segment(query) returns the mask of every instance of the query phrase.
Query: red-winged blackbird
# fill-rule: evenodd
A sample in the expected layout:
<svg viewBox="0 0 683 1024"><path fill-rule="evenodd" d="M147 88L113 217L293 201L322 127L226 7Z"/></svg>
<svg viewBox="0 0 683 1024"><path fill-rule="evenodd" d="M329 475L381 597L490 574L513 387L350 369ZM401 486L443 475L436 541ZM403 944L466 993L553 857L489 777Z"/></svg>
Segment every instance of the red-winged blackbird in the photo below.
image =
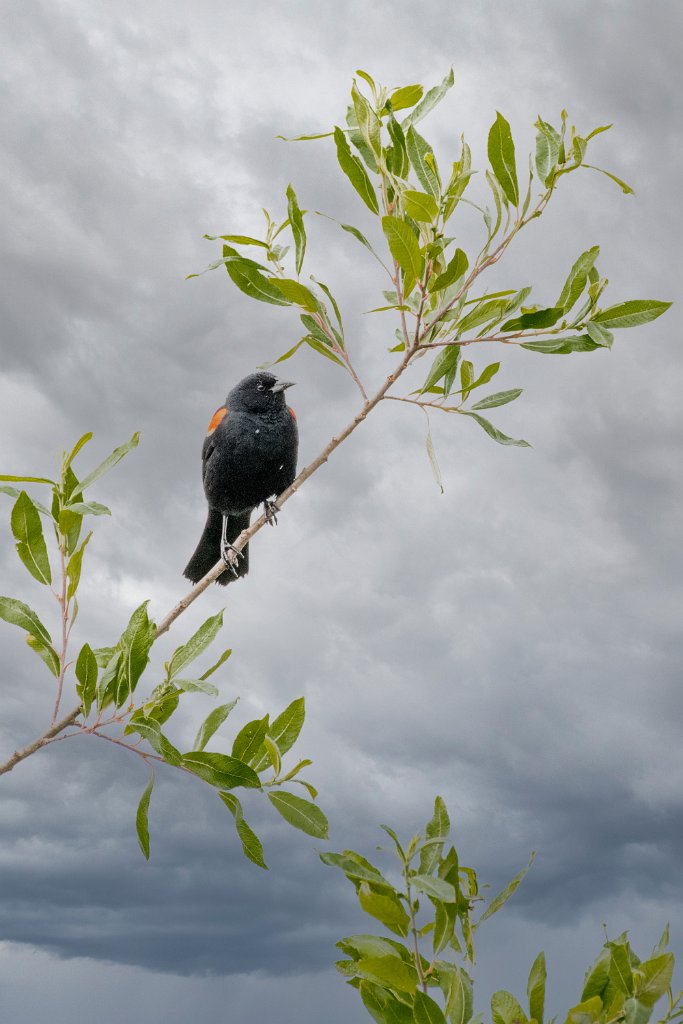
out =
<svg viewBox="0 0 683 1024"><path fill-rule="evenodd" d="M286 406L284 393L293 383L279 380L270 372L258 372L245 377L228 394L225 405L218 409L211 420L202 450L202 466L203 484L209 507L205 528L196 550L184 570L184 576L196 584L223 557L229 567L215 581L223 585L248 572L248 544L232 566L228 558L232 543L249 524L252 510L262 503L272 525L277 507L270 499L285 490L295 478L298 443L298 433L294 411Z"/></svg>

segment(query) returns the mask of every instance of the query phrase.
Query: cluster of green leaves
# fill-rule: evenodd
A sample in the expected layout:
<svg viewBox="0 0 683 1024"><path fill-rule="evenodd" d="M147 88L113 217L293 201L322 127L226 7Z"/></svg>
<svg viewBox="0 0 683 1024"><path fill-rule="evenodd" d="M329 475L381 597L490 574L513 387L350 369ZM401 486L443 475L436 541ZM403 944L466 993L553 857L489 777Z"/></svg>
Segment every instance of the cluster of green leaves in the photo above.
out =
<svg viewBox="0 0 683 1024"><path fill-rule="evenodd" d="M436 797L433 814L423 834L415 834L405 847L391 827L381 826L392 841L400 869L400 882L396 886L363 856L351 850L320 855L323 863L340 869L353 884L362 909L398 938L365 934L349 936L337 944L347 958L337 963L337 969L357 991L373 1019L386 1024L446 1024L467 1024L473 1017L473 988L469 968L474 962L474 935L479 925L499 910L513 894L529 867L520 872L488 905L475 922L475 909L483 900L475 870L461 864L455 847L447 844L451 823L442 797ZM426 956L422 949L427 942L430 946Z"/></svg>
<svg viewBox="0 0 683 1024"><path fill-rule="evenodd" d="M224 266L232 282L244 293L251 298L278 306L294 306L300 309L300 319L306 333L295 345L275 361L279 363L292 357L303 344L339 365L348 368L343 324L337 302L326 284L311 278L317 288L305 285L298 279L303 263L307 239L304 221L305 210L300 209L295 191L290 184L286 190L287 217L278 225L264 208L266 228L264 238L233 234L215 236L205 235L206 240L223 241L222 258L214 262L202 273ZM286 276L283 262L291 248L275 243L287 227L291 233L294 246L294 267L296 278ZM239 253L235 245L262 249L269 267ZM188 279L201 275L189 274ZM333 311L331 316L327 302Z"/></svg>
<svg viewBox="0 0 683 1024"><path fill-rule="evenodd" d="M461 865L454 845L446 849L451 824L443 799L436 797L433 814L423 834L417 834L404 846L390 827L381 826L393 842L401 879L397 886L362 855L350 850L320 855L323 863L341 870L354 886L361 908L392 935L359 934L346 937L336 944L344 955L336 968L359 995L370 1016L379 1024L481 1024L483 1013L475 1014L471 970L474 960L474 936L479 926L499 910L516 890L534 859L494 898L485 901L474 869ZM674 997L670 989L674 958L667 950L668 926L650 957L641 962L630 947L626 934L606 943L595 963L587 971L579 1004L569 1011L565 1024L647 1024L659 999L668 994L668 1005L661 1024L681 1020L683 992ZM531 967L527 985L527 1010L507 991L496 991L491 998L492 1024L544 1024L547 964L541 951ZM476 905L483 906L474 920Z"/></svg>
<svg viewBox="0 0 683 1024"><path fill-rule="evenodd" d="M360 69L353 84L344 126L289 141L333 138L340 170L379 225L388 253L380 255L357 226L340 224L375 256L392 279L393 289L384 292L386 303L371 312L390 310L401 315L393 351L435 349L436 354L419 394L425 404L470 417L496 442L525 447L528 442L511 438L493 426L481 412L509 404L523 392L518 388L495 392L464 408L473 391L487 383L501 366L497 361L476 371L471 360L461 360L461 347L486 340L517 345L541 354L568 354L611 348L615 330L644 324L660 316L671 304L655 300L629 300L601 309L598 303L607 283L595 267L599 248L593 245L576 259L557 299L551 304L531 304L529 286L487 292L475 286L481 274L498 260L517 233L544 210L560 180L569 173L586 169L601 171L628 194L634 191L615 175L586 161L589 144L612 125L602 125L583 135L569 125L567 111L562 111L558 127L540 118L536 122L536 153L529 158L528 177L520 186L514 140L508 121L498 112L488 134L486 181L492 200L484 207L464 196L476 172L468 143L461 137L458 157L442 172L433 146L416 127L444 98L455 82L452 69L440 84L426 91L418 83L389 90ZM335 320L331 320L321 292L285 275L284 262L289 248L273 244L287 227L292 232L296 276L301 272L306 244L304 213L288 187L288 217L276 226L268 214L265 240L236 235L219 236L226 244L263 247L272 267L268 270L224 244L223 257L209 268L225 265L233 282L250 297L281 305L298 305L307 335L277 361L290 358L304 343L350 370L338 308L327 286L319 286L333 305ZM483 218L484 242L478 254L468 254L458 246L451 219L463 206L477 209Z"/></svg>
<svg viewBox="0 0 683 1024"><path fill-rule="evenodd" d="M264 791L273 807L290 825L318 839L327 838L327 820L314 801L318 792L298 774L313 762L304 758L289 770L283 770L282 759L298 739L305 718L304 698L295 700L271 721L269 716L248 723L238 731L229 752L205 750L238 701L215 706L200 727L192 749L182 754L161 729L179 707L184 694L203 693L216 698L220 693L210 678L231 656L231 649L223 650L217 660L202 672L194 671L194 662L207 651L223 626L223 611L207 619L187 641L178 646L164 667L164 678L141 703L136 703L136 693L158 634L145 600L134 612L114 645L99 648L83 642L73 665L73 682L81 707L75 726L86 734L115 728L114 741L138 753L148 764L161 762L190 773L218 790L219 797L232 813L245 856L265 869L261 842L245 820L242 805L232 791L239 787ZM10 520L19 558L33 578L53 591L60 605L61 640L55 641L33 608L16 598L0 597L0 618L24 630L27 642L57 679L56 718L70 661L67 654L70 635L78 613L77 593L81 577L84 550L93 534L80 538L84 517L112 514L103 504L84 500L84 492L139 442L137 433L79 481L71 463L92 435L84 435L70 453L63 453L59 478L2 475L0 489L14 499ZM153 772L139 805L136 818L138 839L145 857L149 857L148 813L154 778ZM53 491L49 507L15 487L17 483L48 485ZM52 569L41 516L51 524L61 572ZM310 800L284 788L289 784L305 788Z"/></svg>
<svg viewBox="0 0 683 1024"><path fill-rule="evenodd" d="M208 647L222 623L222 612L207 620L187 642L176 649L166 668L167 678L153 692L148 702L133 712L124 730L124 734L136 734L147 742L162 762L191 773L218 791L217 795L233 816L236 830L246 857L261 868L267 868L261 841L245 819L242 804L233 791L238 788L253 789L265 793L276 811L292 826L317 839L327 839L328 825L324 812L313 802L318 793L311 783L298 777L300 772L312 763L309 759L299 760L291 769L283 771L282 759L298 739L305 717L304 698L297 698L271 721L269 714L248 722L238 731L228 753L221 750L206 750L207 746L237 704L237 698L213 708L199 728L191 750L181 753L161 730L161 726L175 712L182 694L188 692L219 692L205 680L226 660L231 651L225 651L214 664L196 679L180 679L174 673L182 670ZM153 770L138 807L136 822L139 844L147 859L150 852L148 814L154 776ZM312 799L306 799L282 787L290 783L302 786Z"/></svg>
<svg viewBox="0 0 683 1024"><path fill-rule="evenodd" d="M41 517L51 526L56 543L62 578L60 592L52 590L61 601L63 619L73 625L78 613L77 591L79 586L85 549L91 538L92 530L81 540L84 519L88 516L111 515L110 510L102 504L84 499L84 493L138 444L139 434L135 434L82 479L76 477L72 465L76 456L92 437L92 433L85 433L69 453L63 452L58 480L33 476L0 474L0 491L16 499L11 512L10 524L19 557L31 576L41 584L52 589L54 573L49 557ZM50 634L35 611L21 601L7 597L0 597L0 617L24 630L27 644L38 654L55 677L60 678L65 670L64 659L58 654ZM47 485L51 490L50 506L32 498L25 490L16 488L17 483ZM82 669L89 658L79 656Z"/></svg>

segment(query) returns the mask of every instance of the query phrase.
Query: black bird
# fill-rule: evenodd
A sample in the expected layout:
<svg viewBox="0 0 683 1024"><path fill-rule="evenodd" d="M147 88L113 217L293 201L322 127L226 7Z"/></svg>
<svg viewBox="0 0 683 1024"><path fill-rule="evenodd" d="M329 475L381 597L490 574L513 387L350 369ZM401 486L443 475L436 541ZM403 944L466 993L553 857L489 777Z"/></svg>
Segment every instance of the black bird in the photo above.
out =
<svg viewBox="0 0 683 1024"><path fill-rule="evenodd" d="M184 570L184 576L196 584L222 556L228 567L215 581L223 585L248 572L248 544L232 564L228 557L233 542L249 524L252 510L262 503L272 526L278 506L271 499L286 489L295 478L298 446L298 431L294 411L286 405L284 392L293 382L279 380L270 372L257 372L244 378L229 393L225 402L212 417L202 449L202 472L204 489L209 507L205 528L196 550Z"/></svg>

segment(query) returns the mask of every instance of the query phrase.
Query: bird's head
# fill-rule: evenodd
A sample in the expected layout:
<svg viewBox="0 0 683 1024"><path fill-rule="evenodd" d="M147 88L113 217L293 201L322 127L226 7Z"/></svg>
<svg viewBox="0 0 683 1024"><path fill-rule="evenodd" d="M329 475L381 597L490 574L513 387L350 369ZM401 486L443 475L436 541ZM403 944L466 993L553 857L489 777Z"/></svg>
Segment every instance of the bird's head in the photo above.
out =
<svg viewBox="0 0 683 1024"><path fill-rule="evenodd" d="M273 374L267 371L260 371L249 375L240 381L229 393L226 404L229 409L238 411L265 412L284 407L285 403L284 391L292 386L294 382L280 380Z"/></svg>

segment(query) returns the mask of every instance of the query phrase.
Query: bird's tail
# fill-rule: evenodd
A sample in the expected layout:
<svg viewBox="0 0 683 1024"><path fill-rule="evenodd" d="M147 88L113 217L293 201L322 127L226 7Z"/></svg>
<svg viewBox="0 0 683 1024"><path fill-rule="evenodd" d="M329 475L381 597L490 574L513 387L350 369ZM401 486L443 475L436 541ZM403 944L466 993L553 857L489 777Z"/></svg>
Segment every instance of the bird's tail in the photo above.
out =
<svg viewBox="0 0 683 1024"><path fill-rule="evenodd" d="M184 576L194 583L202 579L221 557L222 514L214 508L209 508L206 524L198 545L193 555L184 570ZM228 516L227 539L229 543L234 542L241 532L249 526L250 512L235 516ZM248 573L249 554L247 545L242 551L235 568L240 578ZM215 581L222 585L227 585L236 577L227 569Z"/></svg>

